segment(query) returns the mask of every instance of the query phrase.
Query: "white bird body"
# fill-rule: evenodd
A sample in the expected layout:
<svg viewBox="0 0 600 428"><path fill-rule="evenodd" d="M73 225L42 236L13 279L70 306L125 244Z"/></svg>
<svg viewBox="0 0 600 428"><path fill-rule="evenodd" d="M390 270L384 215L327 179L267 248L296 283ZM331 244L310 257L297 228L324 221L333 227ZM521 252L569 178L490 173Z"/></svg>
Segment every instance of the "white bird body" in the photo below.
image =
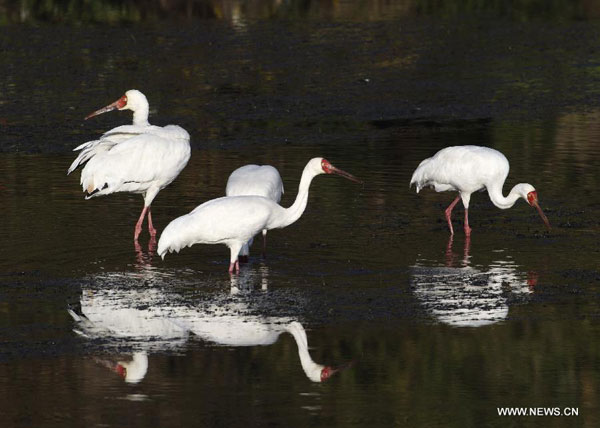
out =
<svg viewBox="0 0 600 428"><path fill-rule="evenodd" d="M278 213L282 214L283 208L271 200L261 196L234 196L218 198L208 201L195 208L192 212L177 218L169 223L161 235L158 247L158 252L162 257L168 251L178 252L183 248L196 244L225 244L229 247L240 247L257 233L264 229L270 229L275 228Z"/></svg>
<svg viewBox="0 0 600 428"><path fill-rule="evenodd" d="M303 171L296 200L290 208L284 208L272 200L262 196L226 196L206 202L196 208L191 212L172 221L164 230L158 243L158 253L163 259L167 252L177 252L181 249L198 243L209 244L223 243L230 248L230 272L239 271L238 255L242 247L248 240L261 231L285 227L295 222L302 214L306 208L310 184L314 176L325 173L334 173L355 181L359 181L349 174L332 166L328 161L322 158L313 158L307 164Z"/></svg>
<svg viewBox="0 0 600 428"><path fill-rule="evenodd" d="M446 217L451 233L453 234L451 219L452 210L460 198L465 208L465 234L469 236L471 230L468 224L468 211L471 194L477 191L487 190L492 203L499 208L506 209L512 207L519 198L523 198L531 205L537 208L542 219L549 228L549 224L538 203L535 188L527 183L519 183L513 187L507 197L502 196L502 189L509 172L509 162L501 152L487 147L473 146L453 146L438 151L433 157L423 160L412 175L410 185L415 184L417 193L424 187L433 187L437 192L450 191L458 191L459 195L446 210Z"/></svg>
<svg viewBox="0 0 600 428"><path fill-rule="evenodd" d="M114 109L130 109L134 111L134 124L119 126L102 135L100 139L84 143L73 150L82 150L68 169L68 175L79 166L86 165L82 168L80 183L87 194L86 199L118 192L138 193L144 195L144 208L136 226L135 239L139 236L143 219L147 211L150 234L155 236L156 232L152 225L150 206L157 194L174 180L188 163L191 153L189 134L182 128L176 125L168 125L164 127L154 126L148 123L148 104L145 96L140 91L130 90L118 101L89 115L88 118Z"/></svg>
<svg viewBox="0 0 600 428"><path fill-rule="evenodd" d="M278 203L281 199L284 192L283 183L280 175L277 169L269 165L259 165L249 164L241 167L233 171L228 179L226 187L226 196L256 195L268 198Z"/></svg>
<svg viewBox="0 0 600 428"><path fill-rule="evenodd" d="M268 165L259 165L250 164L241 167L233 171L228 179L226 187L226 196L240 196L251 195L262 196L275 202L279 203L284 192L283 183L280 175L275 167ZM252 244L253 238L249 238L251 239L243 245L240 251L239 256L247 259L249 252L249 248ZM266 239L267 229L263 229L263 254L266 249Z"/></svg>

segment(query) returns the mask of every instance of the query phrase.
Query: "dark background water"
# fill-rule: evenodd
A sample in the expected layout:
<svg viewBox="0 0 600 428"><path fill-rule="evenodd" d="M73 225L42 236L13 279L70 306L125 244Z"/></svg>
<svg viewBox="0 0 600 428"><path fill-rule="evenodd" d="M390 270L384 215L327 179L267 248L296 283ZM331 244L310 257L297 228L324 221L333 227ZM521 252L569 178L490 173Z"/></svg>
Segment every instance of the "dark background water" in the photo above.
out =
<svg viewBox="0 0 600 428"><path fill-rule="evenodd" d="M0 237L0 411L6 426L461 426L597 426L599 421L600 367L599 293L600 119L600 9L591 2L258 2L21 2L0 2L0 132ZM117 194L84 202L76 173L66 177L74 147L132 119L129 112L111 113L83 122L84 115L119 98L129 88L141 89L149 98L153 125L179 124L191 133L192 158L179 177L152 204L157 230L206 200L223 195L228 173L246 163L268 163L280 169L286 191L281 205L292 204L303 166L311 157L322 156L365 181L363 187L332 176L315 178L306 211L296 225L269 233L268 258L261 259L257 242L239 277L227 275L228 251L224 246L195 246L160 261L143 233L140 248L135 248L130 236L143 202L138 195ZM471 200L472 240L466 247L461 225L462 207L455 214L456 237L450 243L442 212L454 195L407 189L417 163L444 147L459 144L487 145L503 152L512 163L504 194L517 182L532 182L554 229L548 234L536 213L521 202L505 212L494 207L483 192ZM324 383L313 383L302 370L295 340L285 329L298 321L306 331L311 358L332 367L354 363ZM500 417L496 407L578 407L577 417ZM147 358L148 366L136 383L118 376L117 364L135 356ZM66 309L94 317L94 327L77 324ZM247 343L229 343L223 325L243 333Z"/></svg>

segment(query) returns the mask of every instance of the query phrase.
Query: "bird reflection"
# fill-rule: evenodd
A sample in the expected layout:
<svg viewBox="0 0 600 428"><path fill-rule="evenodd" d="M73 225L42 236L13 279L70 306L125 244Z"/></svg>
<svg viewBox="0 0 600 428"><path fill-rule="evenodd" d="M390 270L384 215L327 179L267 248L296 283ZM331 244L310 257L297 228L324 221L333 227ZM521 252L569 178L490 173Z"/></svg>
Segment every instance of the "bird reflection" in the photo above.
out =
<svg viewBox="0 0 600 428"><path fill-rule="evenodd" d="M140 269L144 269L150 266L153 258L156 253L157 242L155 236L151 236L148 242L147 252L145 254L138 240L134 240L134 247L136 254L136 267Z"/></svg>
<svg viewBox="0 0 600 428"><path fill-rule="evenodd" d="M446 249L445 260L447 266L427 266L427 260L421 260L411 267L411 287L415 296L428 313L444 324L460 327L479 327L499 322L507 318L509 309L509 302L516 298L529 296L537 282L537 273L531 272L527 275L520 271L518 266L509 255L494 262L486 268L470 266L470 240L466 239L462 258L452 251L453 241L451 236Z"/></svg>
<svg viewBox="0 0 600 428"><path fill-rule="evenodd" d="M74 332L93 340L102 339L108 348L112 346L122 349L126 346L134 351L129 358L97 358L96 362L121 376L127 383L139 383L144 377L148 369L148 354L184 348L191 335L206 341L225 346L264 346L274 344L282 333L290 333L295 340L302 369L312 382L321 382L347 366L335 368L317 363L311 358L305 329L295 317L259 315L251 303L252 290L261 289L264 293L268 288L268 267L262 263L257 269L244 270L241 275L232 277L228 294L220 293L209 300L190 305L189 299L169 290L171 278L157 271L147 270L142 277L136 272L128 274L120 273L96 279L96 283L105 283L103 287L83 289L78 310L69 309L69 313L75 322ZM146 277L154 272L156 276L151 282Z"/></svg>

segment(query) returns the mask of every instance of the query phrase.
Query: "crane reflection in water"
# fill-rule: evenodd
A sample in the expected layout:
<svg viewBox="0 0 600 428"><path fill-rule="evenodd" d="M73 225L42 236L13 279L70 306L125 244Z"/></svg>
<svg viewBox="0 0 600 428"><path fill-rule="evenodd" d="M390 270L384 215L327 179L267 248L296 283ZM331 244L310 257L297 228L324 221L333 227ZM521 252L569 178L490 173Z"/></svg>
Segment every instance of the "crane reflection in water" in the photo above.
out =
<svg viewBox="0 0 600 428"><path fill-rule="evenodd" d="M423 308L439 322L457 327L479 327L496 323L504 320L508 317L510 301L526 300L533 292L538 278L535 272L523 273L510 255L502 251L498 253L500 257L487 267L471 266L470 257L471 240L467 237L461 259L453 250L453 239L451 235L446 249L445 266L427 266L430 262L426 260L419 260L411 267L410 278L412 292Z"/></svg>
<svg viewBox="0 0 600 428"><path fill-rule="evenodd" d="M72 308L68 310L75 323L73 330L85 338L104 343L110 351L111 346L117 348L125 346L133 351L128 358L95 358L96 362L121 375L127 383L137 383L143 380L148 370L148 356L153 353L185 350L186 344L191 337L222 346L238 347L243 346L265 346L274 344L282 333L290 333L296 342L300 364L306 376L313 382L323 382L335 373L351 366L347 364L336 368L316 363L310 356L306 331L297 316L265 315L249 304L257 289L267 293L269 272L267 265L262 264L256 269L249 269L238 277L232 277L227 294L220 293L198 303L190 304L188 299L178 293L169 291L167 286L173 274L158 270L149 265L133 273L115 273L93 278L94 285L84 288L77 308Z"/></svg>

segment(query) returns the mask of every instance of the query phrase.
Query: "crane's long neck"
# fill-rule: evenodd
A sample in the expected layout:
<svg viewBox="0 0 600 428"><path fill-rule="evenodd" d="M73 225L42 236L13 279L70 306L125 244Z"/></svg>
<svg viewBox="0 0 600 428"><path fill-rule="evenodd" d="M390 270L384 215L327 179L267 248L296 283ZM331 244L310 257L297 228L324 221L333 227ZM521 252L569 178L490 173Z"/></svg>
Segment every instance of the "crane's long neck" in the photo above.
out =
<svg viewBox="0 0 600 428"><path fill-rule="evenodd" d="M304 169L302 174L296 199L291 207L283 209L283 214L272 228L283 228L293 223L299 219L305 210L307 205L309 189L311 183L313 179L319 173L316 173L307 165Z"/></svg>
<svg viewBox="0 0 600 428"><path fill-rule="evenodd" d="M316 382L321 382L321 372L325 366L315 363L312 359L309 353L308 348L306 332L300 323L294 321L288 328L288 330L293 336L296 342L298 348L298 352L302 368L308 378Z"/></svg>
<svg viewBox="0 0 600 428"><path fill-rule="evenodd" d="M518 184L513 187L507 197L502 196L502 183L498 186L488 187L488 192L490 199L494 205L501 209L507 209L512 207L521 196L517 189L521 186Z"/></svg>
<svg viewBox="0 0 600 428"><path fill-rule="evenodd" d="M149 106L147 103L142 105L136 107L136 108L133 112L133 125L140 126L149 126L148 118L149 116Z"/></svg>

